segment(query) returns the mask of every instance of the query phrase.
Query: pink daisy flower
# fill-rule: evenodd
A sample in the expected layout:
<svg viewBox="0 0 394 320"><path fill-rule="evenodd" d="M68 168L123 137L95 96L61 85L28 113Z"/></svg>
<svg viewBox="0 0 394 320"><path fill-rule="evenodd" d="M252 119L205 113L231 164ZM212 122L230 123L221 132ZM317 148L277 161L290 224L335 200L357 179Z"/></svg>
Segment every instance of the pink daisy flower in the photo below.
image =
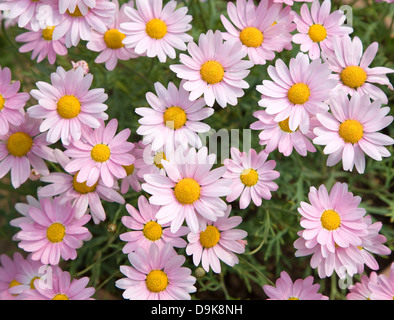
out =
<svg viewBox="0 0 394 320"><path fill-rule="evenodd" d="M383 157L389 157L390 153L384 146L391 145L394 143L394 139L378 131L388 126L393 120L393 116L387 116L390 110L389 106L381 108L381 101L378 100L371 103L369 95L365 94L361 95L357 92L349 99L347 95L341 90L337 95L332 97L329 101L331 112L319 113L317 117L321 124L313 130L316 136L313 140L313 144L325 145L324 153L329 155L327 161L327 166L333 166L342 160L343 170L352 171L354 165L359 173L364 173L365 167L365 154L377 161L381 161Z"/></svg>
<svg viewBox="0 0 394 320"><path fill-rule="evenodd" d="M246 52L250 61L254 64L259 64L264 65L267 60L273 60L275 57L275 52L280 52L285 47L291 46L291 33L295 28L293 21L293 14L290 7L286 7L282 10L282 5L267 1L260 1L257 7L252 0L238 0L235 4L229 1L226 8L231 22L223 15L221 15L221 20L227 32L223 33L223 38L226 40L233 38L242 43L242 51Z"/></svg>
<svg viewBox="0 0 394 320"><path fill-rule="evenodd" d="M352 95L357 91L360 95L369 94L375 100L379 99L386 105L388 101L386 94L378 87L374 84L386 85L392 90L393 88L386 74L394 72L394 70L386 67L369 67L376 55L378 48L378 42L372 42L363 53L363 45L360 39L356 36L352 39L348 36L339 37L335 36L333 39L333 51L327 50L322 50L322 57L328 64L333 73L329 78L337 80L337 84L334 91L343 90L348 94Z"/></svg>
<svg viewBox="0 0 394 320"><path fill-rule="evenodd" d="M52 36L55 26L50 26L38 31L29 31L19 35L14 39L18 42L27 42L19 48L20 53L24 53L32 51L31 58L32 60L37 59L37 64L47 58L49 63L53 65L56 61L57 55L63 56L68 53L67 49L64 43L64 38L57 40L52 40Z"/></svg>
<svg viewBox="0 0 394 320"><path fill-rule="evenodd" d="M115 179L122 179L126 177L127 173L125 167L131 165L135 160L134 156L129 153L134 147L133 143L127 141L131 133L130 129L125 129L116 134L118 123L117 119L111 119L106 126L103 121L100 127L94 130L89 127L82 140L74 141L68 146L64 153L73 160L66 165L65 170L68 172L79 172L76 181L80 183L86 182L87 187L92 187L101 178L105 186L110 188L113 187Z"/></svg>
<svg viewBox="0 0 394 320"><path fill-rule="evenodd" d="M193 101L203 95L207 105L212 107L216 100L223 109L228 105L237 105L237 98L242 97L245 89L249 88L249 84L243 80L250 72L249 68L253 67L253 63L242 59L246 56L246 52L242 48L242 44L234 38L224 42L222 33L218 30L214 32L210 30L205 34L200 34L198 45L193 42L189 42L188 47L189 56L180 53L180 64L170 66L171 70L176 73L179 78L187 80L183 85L184 89L190 92L189 99Z"/></svg>
<svg viewBox="0 0 394 320"><path fill-rule="evenodd" d="M166 243L171 243L172 247L182 248L186 247L186 241L181 237L186 235L190 230L186 227L182 226L176 233L172 233L169 227L170 223L160 225L155 217L155 216L160 207L161 206L151 205L143 195L138 198L138 210L129 204L126 204L126 208L130 216L122 216L122 222L124 226L131 230L120 235L120 239L127 242L123 249L123 253L127 254L133 252L139 247L141 247L148 251L152 244L156 244L160 250Z"/></svg>
<svg viewBox="0 0 394 320"><path fill-rule="evenodd" d="M20 224L23 223L34 223L34 221L30 216L29 211L30 207L35 207L40 209L41 208L40 201L30 195L27 195L26 198L27 203L23 202L19 202L15 204L15 210L22 216L13 219L10 221L10 225L14 227L20 228ZM13 240L17 241L17 240L14 235Z"/></svg>
<svg viewBox="0 0 394 320"><path fill-rule="evenodd" d="M155 88L157 95L151 92L146 93L146 98L151 108L136 108L135 112L143 117L139 120L140 126L136 132L143 136L143 140L144 144L151 144L151 148L156 151L165 145L169 145L169 148L174 149L180 144L187 146L188 143L193 147L200 148L202 143L198 133L203 133L210 130L210 126L201 121L211 116L214 112L213 108L205 107L205 103L204 99L198 99L194 101L190 101L188 92L183 87L185 81L181 81L179 89L171 82L169 82L167 89L159 82L155 82Z"/></svg>
<svg viewBox="0 0 394 320"><path fill-rule="evenodd" d="M309 11L307 4L303 4L299 16L296 12L294 16L294 21L296 24L298 33L294 35L292 39L294 43L300 44L301 51L308 52L311 60L320 58L321 50L333 50L333 36L335 35L340 36L347 35L353 32L352 28L347 26L343 26L346 17L342 11L338 10L331 13L331 0L324 0L320 6L319 0L314 0L311 7L311 11Z"/></svg>
<svg viewBox="0 0 394 320"><path fill-rule="evenodd" d="M85 277L78 279L72 279L70 273L66 271L62 271L59 266L51 266L53 272L52 285L50 286L39 285L35 286L35 289L29 289L24 291L24 300L93 300L92 297L96 290L92 287L87 287L89 281L89 277ZM40 278L34 281L36 283L40 281Z"/></svg>
<svg viewBox="0 0 394 320"><path fill-rule="evenodd" d="M310 139L314 137L312 129L315 125L313 119L310 120L311 124L307 133L303 134L300 130L292 131L289 127L289 118L279 122L274 121L275 115L270 115L264 110L260 110L253 113L253 116L257 118L258 120L250 125L250 128L254 130L262 130L259 135L259 144L265 146L264 152L270 153L277 149L281 153L286 156L289 156L293 151L293 149L302 156L306 156L308 151L311 152L317 152Z"/></svg>
<svg viewBox="0 0 394 320"><path fill-rule="evenodd" d="M239 229L233 229L242 222L242 218L239 216L235 216L229 217L231 210L231 206L228 205L224 216L219 218L214 222L207 225L204 231L200 231L196 233L190 232L187 237L189 243L186 248L186 253L193 256L193 263L197 266L201 263L204 270L208 272L210 268L216 273L221 273L221 266L220 261L222 261L229 266L233 266L239 263L239 260L236 254L242 254L245 250L245 241L243 240L247 235L246 231Z"/></svg>
<svg viewBox="0 0 394 320"><path fill-rule="evenodd" d="M329 98L331 90L335 87L336 81L328 79L331 73L327 63L321 63L320 59L316 59L311 62L306 54L300 53L294 58L290 58L289 69L281 59L276 59L275 66L268 66L268 73L273 81L269 80L263 80L263 84L255 87L262 95L259 105L265 108L268 115L276 115L274 119L277 123L288 119L290 130L295 131L298 129L305 134L308 132L310 124L310 117L319 112L327 111L328 107L323 101Z"/></svg>
<svg viewBox="0 0 394 320"><path fill-rule="evenodd" d="M187 15L188 7L183 7L176 9L177 5L177 1L170 1L163 7L163 0L135 0L137 10L128 5L125 9L125 13L129 18L129 22L120 23L120 31L126 35L126 37L123 42L127 48L133 48L138 55L146 54L148 57L152 58L157 56L160 62L166 62L167 56L172 59L176 58L176 49L184 51L187 48L185 43L193 40L192 36L185 33L191 29L191 25L192 15Z"/></svg>
<svg viewBox="0 0 394 320"><path fill-rule="evenodd" d="M166 175L165 170L161 162L163 159L170 162L174 161L173 152L167 153L164 152L164 148L161 148L156 151L152 151L152 145L150 144L144 145L141 140L139 143L140 148L135 151L136 160L135 162L135 166L138 170L138 177L143 180L144 174L159 174Z"/></svg>
<svg viewBox="0 0 394 320"><path fill-rule="evenodd" d="M230 149L231 155L231 159L224 160L224 165L227 170L223 176L223 178L231 180L232 182L230 186L232 193L226 197L226 202L232 202L240 196L239 203L241 209L247 208L252 200L256 206L261 206L262 202L262 199L269 200L271 199L271 191L277 191L278 185L272 181L276 179L281 175L278 171L273 170L277 163L273 160L266 161L269 154L264 151L257 153L254 149L250 149L248 153L240 151L234 147Z"/></svg>
<svg viewBox="0 0 394 320"><path fill-rule="evenodd" d="M106 32L108 26L112 24L114 20L116 9L115 3L107 0L95 0L96 3L94 7L76 6L74 12L67 11L63 14L58 14L57 21L59 21L53 33L53 39L56 40L65 37L65 43L68 49L72 46L77 46L80 40L90 41L91 31L92 29L102 33ZM59 5L57 2L53 2L53 12L59 12ZM80 6L82 1L79 2Z"/></svg>
<svg viewBox="0 0 394 320"><path fill-rule="evenodd" d="M74 10L79 10L84 14L88 13L89 8L92 8L96 6L96 0L60 0L58 1L59 5L59 11L62 15L63 14L67 11L71 12L69 13L73 13L76 11Z"/></svg>
<svg viewBox="0 0 394 320"><path fill-rule="evenodd" d="M171 231L174 232L178 231L185 219L187 224L192 232L196 233L200 230L204 230L206 226L206 221L216 221L218 217L224 216L227 205L220 197L227 196L231 191L229 185L231 181L222 177L227 168L223 166L211 170L216 158L215 154L208 155L208 150L206 146L198 150L191 148L185 154L183 163L177 162L173 163L163 160L161 162L168 176L164 176L160 174L149 174L143 175L146 183L142 184L142 189L152 195L149 199L150 204L162 205L156 215L158 223L162 224L171 222Z"/></svg>
<svg viewBox="0 0 394 320"><path fill-rule="evenodd" d="M272 0L276 3L283 3L287 5L291 6L295 3L293 2L311 2L314 0Z"/></svg>
<svg viewBox="0 0 394 320"><path fill-rule="evenodd" d="M93 186L88 187L85 182L77 182L78 172L68 173L54 172L40 179L42 181L50 184L39 189L37 195L42 198L49 197L59 196L61 204L68 202L70 202L73 208L75 208L75 218L79 219L84 215L88 213L92 216L94 223L97 224L106 219L106 214L101 200L108 202L114 202L124 204L125 200L117 191L118 188L116 184L111 187L106 187L100 178ZM58 149L56 149L55 154L60 165L61 165L64 169L71 160Z"/></svg>
<svg viewBox="0 0 394 320"><path fill-rule="evenodd" d="M10 69L6 67L2 69L0 65L0 135L4 135L8 133L9 129L9 124L12 124L16 126L21 125L24 121L24 107L26 103L30 98L30 94L23 92L18 93L20 86L20 81L13 81L11 84L11 73Z"/></svg>
<svg viewBox="0 0 394 320"><path fill-rule="evenodd" d="M117 1L113 1L116 5L117 9L116 10L115 20L113 24L106 27L106 32L99 32L93 29L92 31L90 39L86 46L89 50L100 53L95 60L96 63L105 63L105 67L110 71L114 70L119 60L128 60L139 56L130 48L126 48L122 41L127 36L120 31L120 24L129 20L125 13L126 6L130 6L130 3L126 3L119 9L119 5Z"/></svg>
<svg viewBox="0 0 394 320"><path fill-rule="evenodd" d="M43 3L39 0L5 0L0 3L0 10L9 10L9 19L13 19L17 20L19 28L23 28L27 26L31 26L34 31L38 31L40 27L38 22L36 18L36 14L37 8Z"/></svg>
<svg viewBox="0 0 394 320"><path fill-rule="evenodd" d="M35 119L31 119L26 116L26 121L19 126L10 126L9 131L6 135L0 135L0 178L4 177L10 170L11 174L11 183L15 189L20 187L29 178L32 166L38 172L43 175L48 175L49 171L44 160L56 162L52 149L48 145L46 138L46 133L40 134L39 129L41 121Z"/></svg>
<svg viewBox="0 0 394 320"><path fill-rule="evenodd" d="M297 279L294 283L286 271L282 271L279 278L275 281L275 286L268 285L264 285L263 289L269 298L267 300L329 300L328 297L317 292L319 291L321 285L313 283L314 279L312 275L304 279Z"/></svg>
<svg viewBox="0 0 394 320"><path fill-rule="evenodd" d="M0 300L16 300L16 295L11 294L10 291L15 286L19 286L20 284L16 279L19 272L21 262L24 260L23 256L19 252L15 252L11 258L5 254L0 255Z"/></svg>
<svg viewBox="0 0 394 320"><path fill-rule="evenodd" d="M368 233L367 226L364 220L365 209L359 207L361 198L348 191L348 187L346 183L342 183L336 182L329 193L324 185L321 185L318 190L315 187L311 187L308 196L310 204L302 201L298 210L301 215L300 225L304 228L302 236L306 241L306 247L311 248L319 243L324 256L327 251L333 253L340 247L345 248L351 245L359 247L362 243L362 238Z"/></svg>
<svg viewBox="0 0 394 320"><path fill-rule="evenodd" d="M391 266L390 272L388 278L387 276L383 274L379 276L377 281L376 283L370 282L368 286L371 291L371 300L393 300L394 294L394 263L392 263Z"/></svg>
<svg viewBox="0 0 394 320"><path fill-rule="evenodd" d="M369 277L366 275L362 275L361 277L361 281L349 287L349 292L346 296L347 301L348 300L371 300L371 294L372 292L369 287L369 284L376 284L378 280L378 276L376 272L372 271Z"/></svg>
<svg viewBox="0 0 394 320"><path fill-rule="evenodd" d="M171 244L167 243L161 250L156 244L152 244L148 251L140 247L127 256L132 266L128 266L124 265L120 266L120 271L127 277L117 280L115 284L117 288L125 290L122 295L124 299L137 300L191 300L190 293L194 293L196 289L194 286L196 279L191 274L191 269L182 266L185 261L185 257L177 254Z"/></svg>
<svg viewBox="0 0 394 320"><path fill-rule="evenodd" d="M46 198L40 200L41 208L30 207L29 212L30 216L34 221L34 223L20 223L21 230L15 235L19 241L18 246L22 249L28 252L32 252L31 258L44 264L58 265L61 258L65 260L74 260L77 256L77 249L83 245L83 241L91 240L91 235L87 228L82 226L90 220L90 216L86 215L77 220L75 217L75 210L70 203L61 204L59 198Z"/></svg>
<svg viewBox="0 0 394 320"><path fill-rule="evenodd" d="M58 67L55 73L51 73L51 84L40 81L36 82L37 89L31 90L31 94L38 102L38 104L28 108L27 113L33 118L44 119L40 127L41 132L47 132L47 138L48 142L55 143L60 139L64 145L68 145L72 139L79 140L84 127L97 128L100 126L100 120L107 120L108 116L105 112L108 107L104 102L108 97L102 88L89 90L93 80L93 74L84 75L83 68L72 69L65 71L62 67Z"/></svg>

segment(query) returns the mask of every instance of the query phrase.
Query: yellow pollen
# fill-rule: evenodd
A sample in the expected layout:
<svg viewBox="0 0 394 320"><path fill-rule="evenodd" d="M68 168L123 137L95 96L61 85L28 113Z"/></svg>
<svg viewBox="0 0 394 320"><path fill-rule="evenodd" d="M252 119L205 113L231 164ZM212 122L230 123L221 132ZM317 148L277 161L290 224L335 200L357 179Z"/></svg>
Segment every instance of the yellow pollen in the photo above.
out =
<svg viewBox="0 0 394 320"><path fill-rule="evenodd" d="M181 180L175 185L174 192L175 196L179 203L183 204L184 205L188 205L192 204L197 200L198 200L200 196L200 192L201 188L197 181L191 178L185 178Z"/></svg>
<svg viewBox="0 0 394 320"><path fill-rule="evenodd" d="M344 68L340 74L340 78L343 84L353 89L356 89L360 87L364 84L367 79L367 75L363 68L362 68L358 66L349 66L345 68Z"/></svg>
<svg viewBox="0 0 394 320"><path fill-rule="evenodd" d="M5 104L5 100L3 96L0 94L0 110L2 110L3 109Z"/></svg>
<svg viewBox="0 0 394 320"><path fill-rule="evenodd" d="M81 110L81 105L79 100L73 95L65 95L58 100L57 105L57 111L60 116L65 119L71 119L77 117Z"/></svg>
<svg viewBox="0 0 394 320"><path fill-rule="evenodd" d="M71 13L67 8L67 11L68 15L69 15L75 18L83 17L83 15L80 10L78 6L77 5L73 13Z"/></svg>
<svg viewBox="0 0 394 320"><path fill-rule="evenodd" d="M42 30L42 38L47 41L51 41L52 39L53 32L55 27L53 26L48 26L47 28Z"/></svg>
<svg viewBox="0 0 394 320"><path fill-rule="evenodd" d="M134 165L132 164L128 166L123 166L124 170L125 169L127 176L132 175L135 169Z"/></svg>
<svg viewBox="0 0 394 320"><path fill-rule="evenodd" d="M149 221L144 225L143 232L144 237L151 241L155 241L161 239L163 232L161 225L159 224L155 221Z"/></svg>
<svg viewBox="0 0 394 320"><path fill-rule="evenodd" d="M103 162L107 161L110 157L110 150L108 146L103 144L98 144L94 146L91 151L91 158L97 162Z"/></svg>
<svg viewBox="0 0 394 320"><path fill-rule="evenodd" d="M60 223L57 222L52 224L47 228L47 238L50 242L55 243L61 242L63 239L66 233L65 232L66 228Z"/></svg>
<svg viewBox="0 0 394 320"><path fill-rule="evenodd" d="M164 152L159 152L155 154L153 158L154 165L160 169L162 169L164 168L162 164L161 165L161 160L167 160Z"/></svg>
<svg viewBox="0 0 394 320"><path fill-rule="evenodd" d="M243 170L240 176L241 182L246 186L250 187L256 185L258 181L258 174L256 170L252 169L246 169L244 170Z"/></svg>
<svg viewBox="0 0 394 320"><path fill-rule="evenodd" d="M321 217L321 221L322 227L330 231L337 229L339 226L340 228L341 220L339 215L336 211L332 210L325 210L322 215Z"/></svg>
<svg viewBox="0 0 394 320"><path fill-rule="evenodd" d="M208 225L204 231L200 232L200 241L201 245L205 248L209 248L213 247L219 242L220 238L220 233L217 227L210 225Z"/></svg>
<svg viewBox="0 0 394 320"><path fill-rule="evenodd" d="M327 36L327 32L325 27L319 24L312 24L314 25L310 26L308 33L309 36L313 42L320 42L324 40Z"/></svg>
<svg viewBox="0 0 394 320"><path fill-rule="evenodd" d="M240 34L240 39L243 44L248 47L252 47L256 48L260 46L263 43L264 39L263 33L258 29L254 27L248 27L244 29L243 29Z"/></svg>
<svg viewBox="0 0 394 320"><path fill-rule="evenodd" d="M96 187L97 187L98 181L93 185L94 186L89 187L86 185L86 181L81 183L77 181L77 179L78 173L74 175L73 180L73 184L74 190L81 194L86 194L95 191Z"/></svg>
<svg viewBox="0 0 394 320"><path fill-rule="evenodd" d="M345 142L350 143L357 143L363 136L363 127L360 122L356 120L352 120L348 119L341 123L339 127L339 134Z"/></svg>
<svg viewBox="0 0 394 320"><path fill-rule="evenodd" d="M26 155L31 149L33 145L33 139L27 134L23 132L16 132L9 137L7 143L7 148L10 153L11 154L16 157L22 157Z"/></svg>
<svg viewBox="0 0 394 320"><path fill-rule="evenodd" d="M122 42L126 35L122 33L117 29L109 29L104 35L104 41L109 49L118 49L124 47L124 45Z"/></svg>
<svg viewBox="0 0 394 320"><path fill-rule="evenodd" d="M210 60L206 62L201 66L200 73L203 80L209 84L214 84L218 83L222 81L224 76L224 69L222 65L219 62Z"/></svg>
<svg viewBox="0 0 394 320"><path fill-rule="evenodd" d="M30 282L30 287L31 289L35 289L34 282L36 279L40 279L40 277L36 276L35 278L34 276Z"/></svg>
<svg viewBox="0 0 394 320"><path fill-rule="evenodd" d="M166 110L163 116L164 122L164 123L168 128L176 130L182 128L185 124L187 120L187 117L185 112L182 108L174 106L172 106Z"/></svg>
<svg viewBox="0 0 394 320"><path fill-rule="evenodd" d="M68 295L62 294L57 294L51 299L54 300L68 300L70 299L66 296Z"/></svg>
<svg viewBox="0 0 394 320"><path fill-rule="evenodd" d="M163 20L155 18L151 20L146 24L146 32L148 36L154 39L162 39L167 33L167 26Z"/></svg>
<svg viewBox="0 0 394 320"><path fill-rule="evenodd" d="M281 130L288 133L292 133L293 132L289 127L289 118L288 118L284 120L279 122L279 126ZM299 129L297 128L295 131L296 131Z"/></svg>
<svg viewBox="0 0 394 320"><path fill-rule="evenodd" d="M146 280L146 284L149 291L157 293L162 291L166 289L166 288L169 283L166 273L161 270L153 270L147 275Z"/></svg>
<svg viewBox="0 0 394 320"><path fill-rule="evenodd" d="M299 300L299 298L295 297L291 297L287 300Z"/></svg>
<svg viewBox="0 0 394 320"><path fill-rule="evenodd" d="M288 98L291 103L295 105L300 104L300 105L306 103L309 99L310 93L311 95L309 88L306 84L302 83L296 83L289 89L288 94Z"/></svg>
<svg viewBox="0 0 394 320"><path fill-rule="evenodd" d="M11 288L15 286L21 285L21 283L20 283L14 279L10 282L9 287L10 288Z"/></svg>

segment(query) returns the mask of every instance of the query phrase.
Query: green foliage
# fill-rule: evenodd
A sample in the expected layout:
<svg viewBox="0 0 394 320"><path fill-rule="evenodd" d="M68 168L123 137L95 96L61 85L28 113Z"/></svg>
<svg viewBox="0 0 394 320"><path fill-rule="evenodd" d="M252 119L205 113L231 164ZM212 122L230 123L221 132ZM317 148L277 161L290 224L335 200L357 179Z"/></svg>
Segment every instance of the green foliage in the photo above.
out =
<svg viewBox="0 0 394 320"><path fill-rule="evenodd" d="M363 198L362 205L375 221L382 221L384 225L381 232L388 239L386 245L394 249L394 173L392 156L379 162L367 158L365 174L343 171L341 163L333 167L326 167L327 157L318 145L317 152L304 157L294 153L287 158L275 151L269 157L277 162L277 169L281 175L276 181L280 188L270 201L263 201L262 207L256 207L253 203L245 210L239 209L237 202L232 203L233 208L232 215L240 215L244 222L238 227L248 232L246 252L239 256L239 264L233 267L222 264L222 274L207 273L197 281L198 292L193 295L193 299L266 299L261 286L274 283L281 271L287 271L293 279L314 275L315 281L321 284L321 292L333 299L344 299L346 292L338 290L335 275L329 279L319 279L315 270L310 267L310 257L295 258L293 243L297 238L297 232L301 229L297 209L301 201L306 201L310 187L325 184L329 190L337 180L348 183L350 191ZM104 88L109 97L107 101L109 117L119 120L119 131L128 127L132 130L131 142L137 142L141 137L136 134L139 116L134 112L135 107L148 106L145 97L146 92L154 92L154 83L158 81L165 85L170 81L178 85L180 81L169 68L170 64L178 63L177 59L161 63L157 60L144 57L120 62L114 71L107 71L103 65L94 63L97 54L86 49L84 41L77 48L70 48L67 56L58 58L55 66L49 65L47 61L38 64L30 59L30 54L18 53L19 44L14 41L15 36L23 31L16 27L5 29L3 24L0 34L0 65L11 69L14 80L20 80L25 93L35 88L35 81L47 81L58 65L70 70L72 61L84 60L88 62L91 72L94 76L92 88ZM90 285L96 288L96 299L120 299L122 292L115 287L114 282L123 276L119 270L119 265L128 264L127 256L121 252L124 244L119 238L119 234L128 231L121 223L121 217L127 214L124 205L104 203L108 220L96 225L91 221L88 226L94 237L78 250L78 256L75 261L63 262L61 266L75 277L90 276ZM379 44L379 51L372 65L394 68L394 44L393 37L394 5L365 0L352 2L354 35L360 37L365 48L376 40ZM259 110L258 101L260 97L255 87L268 77L267 68L273 61L266 65L253 67L246 80L251 86L236 106L223 109L215 104L215 113L205 121L214 129L247 129L256 119L252 116L253 112ZM7 176L0 183L0 252L9 254L18 248L11 238L19 230L9 225L9 221L18 216L14 208L15 203L24 202L26 194L36 197L37 188L45 183L29 181L17 190L12 189ZM221 14L227 15L226 10L227 1L211 0L202 3L196 0L178 2L189 7L189 12L193 17L191 34L195 40L209 29L225 31L219 18ZM280 53L276 56L287 62L299 52L299 46L293 43L293 50ZM131 190L125 197L127 202L136 207L139 194ZM259 151L263 148L258 143L258 132L252 130L252 147ZM381 268L391 264L392 257L378 257ZM186 266L197 270L183 248L177 252L187 257ZM389 97L389 105L393 104L394 96L387 88L382 88ZM339 8L346 1L333 1L333 10ZM385 128L384 133L394 137L394 127ZM296 3L293 9L298 10L302 4ZM33 97L26 107L35 104ZM388 150L393 153L393 145ZM393 84L392 73L390 79Z"/></svg>

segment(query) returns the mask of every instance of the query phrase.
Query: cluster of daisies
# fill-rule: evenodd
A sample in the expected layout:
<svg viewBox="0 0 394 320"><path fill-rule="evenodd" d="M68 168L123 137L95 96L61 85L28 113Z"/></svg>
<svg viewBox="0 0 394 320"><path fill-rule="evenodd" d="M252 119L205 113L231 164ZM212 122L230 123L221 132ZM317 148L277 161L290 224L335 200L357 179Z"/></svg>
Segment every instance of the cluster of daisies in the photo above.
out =
<svg viewBox="0 0 394 320"><path fill-rule="evenodd" d="M393 89L386 75L394 70L384 67L370 67L379 46L374 42L364 50L359 37L351 38L352 28L344 24L346 17L342 11L332 11L330 0L304 1L299 14L292 10L293 0L266 0L255 4L253 0L239 0L227 4L227 14L220 17L226 31L212 30L200 35L196 43L188 33L193 17L187 14L188 8L170 0L164 5L162 0L138 0L120 4L115 0L9 0L1 3L0 8L9 19L28 31L17 36L16 41L24 43L19 52L32 52L32 58L54 64L58 55L66 55L68 49L85 40L87 49L99 53L94 61L114 70L119 60L136 59L143 56L164 62L177 57L177 50L186 52L179 55L179 64L171 64L169 68L180 80L180 85L155 83L155 92L146 92L147 107L137 108L140 142L130 142L131 129L118 130L118 122L106 114L108 96L102 88L92 88L93 76L86 65L76 64L68 70L58 67L47 82L39 81L30 93L20 92L20 81L12 81L9 68L0 69L0 178L10 173L12 187L18 188L31 178L47 183L37 190L37 198L28 195L26 203L18 203L15 208L22 215L10 223L20 229L13 238L29 256L0 257L0 299L92 299L94 288L87 287L88 278L71 279L69 273L60 269L59 262L77 259L77 250L93 237L86 224L92 219L95 225L107 220L103 202L115 202L125 206L128 214L122 217L122 224L129 230L119 236L130 264L119 266L125 277L116 281L116 287L122 290L124 299L188 299L196 290L196 279L185 265L186 257L176 250L181 247L197 267L220 274L222 262L232 267L239 262L237 255L245 252L247 232L238 228L243 218L232 214L232 202L237 201L240 209L261 205L279 188L275 181L280 176L274 160L268 160L270 153L276 150L286 156L296 152L303 156L317 151L314 145L323 145L329 167L342 161L343 170L364 173L366 155L377 161L390 156L386 146L394 144L394 139L380 132L392 122L386 94L377 84ZM380 268L373 254L389 255L392 251L383 244L387 239L380 233L382 224L373 220L360 205L361 198L352 194L345 183L337 182L329 193L324 185L310 188L309 203L302 202L299 209L301 230L294 244L297 256L311 256L311 267L316 269L320 278L330 277L335 272L341 278L364 272L364 265L375 271ZM293 44L300 44L300 52L287 63L279 58L267 68L270 78L255 88L261 95L258 105L263 108L252 115L258 120L250 125L251 129L260 131L259 141L263 151L230 149L231 156L218 166L216 154L209 154L199 135L212 129L203 121L215 113L214 104L224 108L237 105L249 85L246 79L252 67L273 61L279 52L293 49ZM311 277L293 282L285 271L274 286L262 287L270 299L325 299ZM393 293L393 278L372 274L352 289L349 298L380 298ZM125 196L130 190L140 194L136 207L125 203ZM42 271L52 269L50 286ZM48 162L58 169L53 172L47 168ZM33 97L35 104L25 109L27 103Z"/></svg>

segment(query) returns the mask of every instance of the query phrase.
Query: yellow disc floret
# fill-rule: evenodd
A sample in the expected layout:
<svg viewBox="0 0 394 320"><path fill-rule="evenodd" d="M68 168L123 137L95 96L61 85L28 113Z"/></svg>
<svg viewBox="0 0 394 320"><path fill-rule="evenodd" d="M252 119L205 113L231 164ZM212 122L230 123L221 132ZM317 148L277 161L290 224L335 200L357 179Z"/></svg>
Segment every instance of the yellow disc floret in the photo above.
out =
<svg viewBox="0 0 394 320"><path fill-rule="evenodd" d="M339 215L336 211L332 210L325 210L321 216L321 221L322 227L330 231L337 229L339 226L340 228L341 220Z"/></svg>
<svg viewBox="0 0 394 320"><path fill-rule="evenodd" d="M163 230L160 224L159 224L155 221L149 221L144 225L143 232L144 237L151 241L155 241L161 239L163 232Z"/></svg>
<svg viewBox="0 0 394 320"><path fill-rule="evenodd" d="M166 288L169 283L166 273L161 270L153 270L147 275L146 280L146 284L147 288L149 291L157 293L162 291L166 289Z"/></svg>
<svg viewBox="0 0 394 320"><path fill-rule="evenodd" d="M65 119L71 119L77 117L81 110L81 104L79 100L73 95L65 95L58 100L57 105L57 111L60 116L61 117Z"/></svg>
<svg viewBox="0 0 394 320"><path fill-rule="evenodd" d="M185 124L187 120L187 117L185 111L181 108L176 106L172 106L166 110L163 116L164 123L168 128L173 129L178 129L182 128Z"/></svg>
<svg viewBox="0 0 394 320"><path fill-rule="evenodd" d="M4 108L5 104L5 99L0 93L0 110L2 110Z"/></svg>
<svg viewBox="0 0 394 320"><path fill-rule="evenodd" d="M48 27L42 30L42 38L47 41L51 41L52 39L53 34L55 27L53 26L48 26Z"/></svg>
<svg viewBox="0 0 394 320"><path fill-rule="evenodd" d="M279 122L279 126L282 131L287 133L291 133L295 131L292 131L289 127L289 118L288 118L284 120ZM296 132L298 129L297 127Z"/></svg>
<svg viewBox="0 0 394 320"><path fill-rule="evenodd" d="M69 300L68 296L64 294L57 294L51 299L54 300Z"/></svg>
<svg viewBox="0 0 394 320"><path fill-rule="evenodd" d="M29 135L24 132L16 132L11 135L8 139L7 144L7 148L11 155L15 156L16 157L22 157L26 155L31 149L33 145L33 140Z"/></svg>
<svg viewBox="0 0 394 320"><path fill-rule="evenodd" d="M102 144L98 144L94 146L91 151L91 157L94 161L99 162L103 162L107 161L110 157L111 153L110 152L110 148L106 145Z"/></svg>
<svg viewBox="0 0 394 320"><path fill-rule="evenodd" d="M154 165L160 169L162 169L164 168L162 164L161 165L161 160L167 160L167 159L164 152L158 152L154 155L153 160Z"/></svg>
<svg viewBox="0 0 394 320"><path fill-rule="evenodd" d="M358 66L349 66L345 68L344 68L340 74L340 78L343 84L353 89L356 89L360 87L364 84L367 79L367 75L364 69Z"/></svg>
<svg viewBox="0 0 394 320"><path fill-rule="evenodd" d="M148 35L150 37L158 40L163 38L167 33L167 26L163 20L155 18L149 21L146 25L146 32Z"/></svg>
<svg viewBox="0 0 394 320"><path fill-rule="evenodd" d="M124 45L122 42L126 35L121 32L117 29L111 29L107 31L106 31L104 35L104 41L108 48L113 49L118 49L124 47Z"/></svg>
<svg viewBox="0 0 394 320"><path fill-rule="evenodd" d="M61 242L63 239L66 233L65 234L66 229L64 225L60 223L57 222L52 224L47 228L47 238L50 242L55 243Z"/></svg>
<svg viewBox="0 0 394 320"><path fill-rule="evenodd" d="M308 85L307 85L303 83L296 83L289 89L288 94L288 98L291 103L296 105L299 104L303 104L307 102L308 101L311 94Z"/></svg>
<svg viewBox="0 0 394 320"><path fill-rule="evenodd" d="M203 80L209 84L214 84L218 83L222 81L224 77L224 69L222 65L219 62L211 60L206 62L201 66L200 73Z"/></svg>
<svg viewBox="0 0 394 320"><path fill-rule="evenodd" d="M247 169L243 170L240 176L240 179L242 183L246 186L250 187L256 185L258 181L258 174L256 170L252 169Z"/></svg>
<svg viewBox="0 0 394 320"><path fill-rule="evenodd" d="M179 203L183 204L184 205L188 205L192 204L199 199L200 195L201 188L197 181L191 178L185 178L181 180L175 185L174 192L175 196Z"/></svg>
<svg viewBox="0 0 394 320"><path fill-rule="evenodd" d="M201 245L205 248L209 248L213 247L219 242L220 238L220 232L217 227L216 227L212 225L208 225L204 231L200 232L200 241Z"/></svg>
<svg viewBox="0 0 394 320"><path fill-rule="evenodd" d="M72 17L76 18L83 17L83 15L80 10L78 6L76 6L75 11L71 13L67 8L67 14L71 16Z"/></svg>
<svg viewBox="0 0 394 320"><path fill-rule="evenodd" d="M135 169L135 168L134 164L132 164L128 166L123 166L124 170L125 169L127 176L132 175Z"/></svg>
<svg viewBox="0 0 394 320"><path fill-rule="evenodd" d="M341 123L339 127L339 134L345 142L354 144L358 142L363 136L363 127L359 121L355 120L348 119Z"/></svg>
<svg viewBox="0 0 394 320"><path fill-rule="evenodd" d="M74 190L81 194L86 194L95 191L96 188L98 184L98 181L92 186L91 187L87 186L86 181L81 183L82 182L78 182L77 179L78 173L74 175L73 180L73 184Z"/></svg>
<svg viewBox="0 0 394 320"><path fill-rule="evenodd" d="M244 29L243 29L240 34L240 39L243 44L248 47L252 47L256 48L260 46L263 43L264 39L263 33L258 29L254 27L248 27Z"/></svg>
<svg viewBox="0 0 394 320"><path fill-rule="evenodd" d="M313 42L320 42L327 38L327 33L326 29L323 25L317 24L312 24L314 25L310 26L308 33L309 36Z"/></svg>

